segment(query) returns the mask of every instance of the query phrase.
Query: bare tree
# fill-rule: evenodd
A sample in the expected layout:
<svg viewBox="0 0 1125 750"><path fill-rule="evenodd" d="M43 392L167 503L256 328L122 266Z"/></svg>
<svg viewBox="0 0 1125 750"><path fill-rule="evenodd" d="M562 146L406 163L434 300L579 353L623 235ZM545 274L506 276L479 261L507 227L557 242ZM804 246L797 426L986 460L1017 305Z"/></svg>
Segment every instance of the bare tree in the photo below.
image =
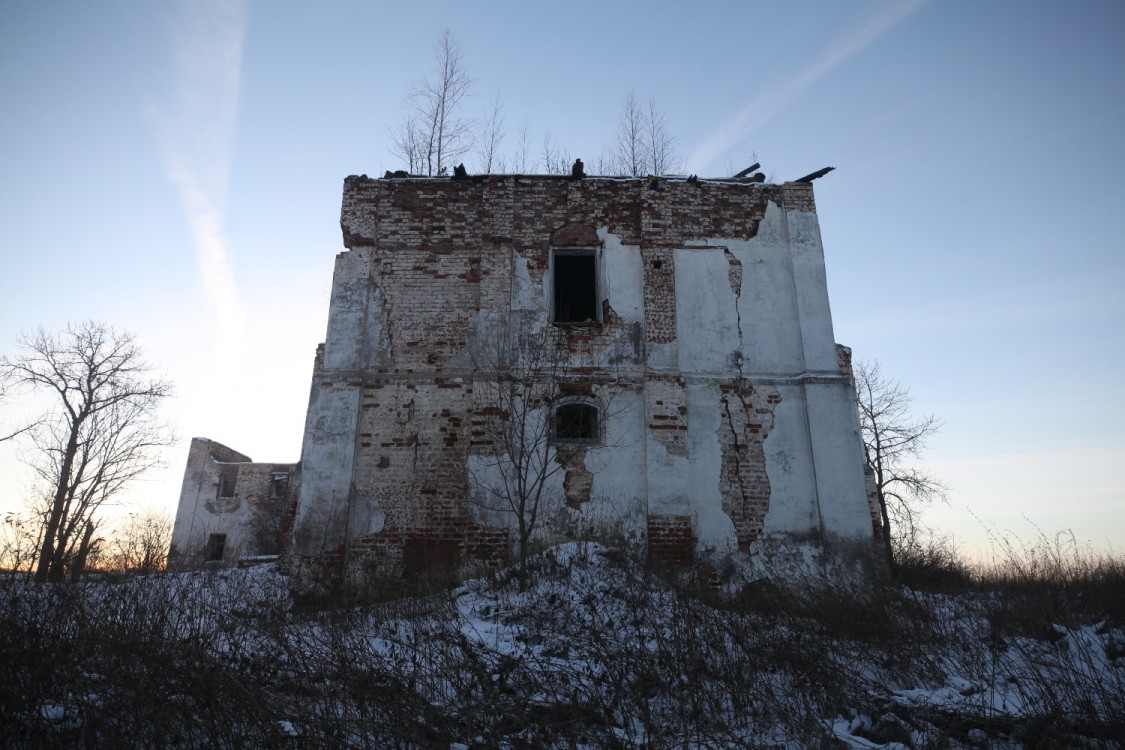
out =
<svg viewBox="0 0 1125 750"><path fill-rule="evenodd" d="M416 114L412 112L405 116L395 132L391 132L394 145L393 151L402 158L410 174L420 174L427 166L427 142L421 130L420 121Z"/></svg>
<svg viewBox="0 0 1125 750"><path fill-rule="evenodd" d="M505 327L492 341L478 342L474 392L477 398L474 416L474 438L477 449L469 464L472 499L478 509L513 523L519 562L526 561L530 541L544 520L559 474L572 470L583 476L585 452L604 447L604 422L610 415L615 386L607 385L599 389L570 372L566 329L547 325L546 330L513 332ZM574 395L575 387L589 391L583 396ZM564 494L569 492L566 480L562 481Z"/></svg>
<svg viewBox="0 0 1125 750"><path fill-rule="evenodd" d="M616 167L615 172L633 177L643 176L645 172L645 146L646 127L644 113L633 92L629 92L623 104L616 137L614 154Z"/></svg>
<svg viewBox="0 0 1125 750"><path fill-rule="evenodd" d="M404 121L393 135L394 141L392 151L406 162L412 173L423 173L431 176L439 174L451 167L453 161L468 152L472 145L472 121L461 116L460 110L463 99L469 94L472 80L465 69L460 46L447 28L442 33L436 44L434 77L421 79L406 98L410 109Z"/></svg>
<svg viewBox="0 0 1125 750"><path fill-rule="evenodd" d="M159 572L165 568L173 530L173 519L168 513L151 510L130 514L124 524L110 535L109 556L106 562L110 568L122 572L146 574Z"/></svg>
<svg viewBox="0 0 1125 750"><path fill-rule="evenodd" d="M517 145L513 160L512 167L515 172L522 174L527 173L529 166L529 161L531 150L531 141L530 128L526 118L521 126L520 133L520 139Z"/></svg>
<svg viewBox="0 0 1125 750"><path fill-rule="evenodd" d="M603 154L599 162L600 171L610 174L638 177L648 174L657 175L668 174L676 169L673 138L668 134L664 114L658 109L654 98L649 99L647 108L642 107L634 93L630 92L623 103L614 143Z"/></svg>
<svg viewBox="0 0 1125 750"><path fill-rule="evenodd" d="M667 132L664 114L656 108L655 99L650 97L645 121L646 135L645 144L649 170L653 175L664 175L678 170L673 147L674 140Z"/></svg>
<svg viewBox="0 0 1125 750"><path fill-rule="evenodd" d="M560 147L553 139L551 133L547 132L544 137L541 159L545 174L564 175L571 173L573 162L568 151Z"/></svg>
<svg viewBox="0 0 1125 750"><path fill-rule="evenodd" d="M910 413L912 397L906 388L883 377L878 362L869 363L857 361L854 368L857 402L866 461L874 476L876 493L883 526L883 537L887 562L894 568L896 545L913 538L921 506L946 497L947 486L916 464L928 439L940 429L942 423L934 416L912 417Z"/></svg>
<svg viewBox="0 0 1125 750"><path fill-rule="evenodd" d="M487 175L503 169L500 149L505 136L503 110L498 91L493 98L491 108L483 122L483 129L478 140L479 170Z"/></svg>
<svg viewBox="0 0 1125 750"><path fill-rule="evenodd" d="M37 420L19 427L0 428L0 442L4 442L12 439L31 430L39 424ZM7 400L8 395L7 386L3 379L0 377L0 407L2 407Z"/></svg>
<svg viewBox="0 0 1125 750"><path fill-rule="evenodd" d="M42 526L37 515L30 513L19 513L9 510L0 526L0 571L8 571L29 572L33 565L39 546L39 536Z"/></svg>
<svg viewBox="0 0 1125 750"><path fill-rule="evenodd" d="M149 468L159 464L159 449L171 443L171 432L158 418L158 407L171 392L171 384L155 375L132 334L119 332L104 324L89 321L71 325L58 336L40 330L19 340L21 355L14 359L0 357L0 373L11 383L53 395L56 409L29 433L32 450L29 462L42 486L42 532L36 566L36 580L62 580L67 570L80 569L97 540L93 537L98 509Z"/></svg>

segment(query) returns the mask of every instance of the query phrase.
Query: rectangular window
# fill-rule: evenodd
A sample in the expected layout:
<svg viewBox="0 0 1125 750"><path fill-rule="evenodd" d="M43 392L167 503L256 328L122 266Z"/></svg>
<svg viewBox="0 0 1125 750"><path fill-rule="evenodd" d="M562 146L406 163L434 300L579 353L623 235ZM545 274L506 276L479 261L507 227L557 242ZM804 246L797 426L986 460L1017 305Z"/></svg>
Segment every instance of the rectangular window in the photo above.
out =
<svg viewBox="0 0 1125 750"><path fill-rule="evenodd" d="M597 277L596 251L592 249L577 249L555 250L553 256L553 292L554 302L553 321L558 324L579 325L595 325L601 322Z"/></svg>
<svg viewBox="0 0 1125 750"><path fill-rule="evenodd" d="M238 466L223 466L220 470L220 476L218 494L218 498L231 498L235 496L235 492L238 469Z"/></svg>
<svg viewBox="0 0 1125 750"><path fill-rule="evenodd" d="M277 499L286 497L289 485L289 477L288 473L273 473L271 483L271 499Z"/></svg>
<svg viewBox="0 0 1125 750"><path fill-rule="evenodd" d="M226 534L210 534L206 549L206 557L208 561L219 561L223 560L225 550L226 538Z"/></svg>
<svg viewBox="0 0 1125 750"><path fill-rule="evenodd" d="M556 442L594 442L598 440L598 410L595 406L584 403L569 403L561 406L555 411L554 420L554 437Z"/></svg>

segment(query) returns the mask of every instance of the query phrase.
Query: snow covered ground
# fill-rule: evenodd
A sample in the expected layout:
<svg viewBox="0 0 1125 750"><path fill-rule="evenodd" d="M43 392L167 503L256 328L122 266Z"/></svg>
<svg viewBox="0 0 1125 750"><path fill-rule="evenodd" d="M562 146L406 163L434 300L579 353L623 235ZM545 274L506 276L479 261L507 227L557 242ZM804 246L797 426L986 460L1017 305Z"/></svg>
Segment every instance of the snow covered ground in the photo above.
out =
<svg viewBox="0 0 1125 750"><path fill-rule="evenodd" d="M276 565L49 588L11 580L0 586L1 610L0 732L12 747L153 747L728 748L1117 747L1125 727L1125 630L1113 621L1052 623L1037 633L1022 632L1010 605L987 593L936 594L832 579L804 582L798 592L764 585L740 597L724 598L677 576L659 576L618 552L594 543L574 542L550 549L525 566L421 596L312 611L295 608Z"/></svg>

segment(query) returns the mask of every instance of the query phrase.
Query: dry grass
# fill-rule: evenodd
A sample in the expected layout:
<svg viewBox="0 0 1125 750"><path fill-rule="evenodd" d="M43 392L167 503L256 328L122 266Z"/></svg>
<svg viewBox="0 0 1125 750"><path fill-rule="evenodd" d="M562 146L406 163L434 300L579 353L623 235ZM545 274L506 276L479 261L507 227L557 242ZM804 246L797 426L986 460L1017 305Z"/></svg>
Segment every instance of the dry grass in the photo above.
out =
<svg viewBox="0 0 1125 750"><path fill-rule="evenodd" d="M550 553L451 591L424 580L427 595L392 599L402 583L377 590L376 602L294 610L277 574L266 571L136 577L113 583L39 587L12 576L0 582L0 733L11 747L451 747L668 748L701 747L834 746L840 726L875 743L896 741L912 747L993 746L1109 746L1125 732L1125 635L1120 617L1122 562L1056 545L1013 547L1007 560L985 568L964 564L946 545L917 550L895 581L844 552L836 565L784 583L759 583L736 597L717 596L714 571L656 572L621 550L563 557ZM942 703L909 700L910 691L948 691Z"/></svg>

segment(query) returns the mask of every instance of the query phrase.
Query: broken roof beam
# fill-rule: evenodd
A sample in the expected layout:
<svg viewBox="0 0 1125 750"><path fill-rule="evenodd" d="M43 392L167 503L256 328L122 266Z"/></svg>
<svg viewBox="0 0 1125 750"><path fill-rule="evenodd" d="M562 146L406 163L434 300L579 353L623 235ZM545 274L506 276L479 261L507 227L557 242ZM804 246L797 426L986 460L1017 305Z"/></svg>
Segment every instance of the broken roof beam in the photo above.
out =
<svg viewBox="0 0 1125 750"><path fill-rule="evenodd" d="M808 183L825 175L834 170L836 167L829 166L804 176L794 181L796 182L801 183Z"/></svg>
<svg viewBox="0 0 1125 750"><path fill-rule="evenodd" d="M738 173L731 178L736 180L741 179L745 177L756 170L760 168L760 163L755 162L754 164Z"/></svg>

